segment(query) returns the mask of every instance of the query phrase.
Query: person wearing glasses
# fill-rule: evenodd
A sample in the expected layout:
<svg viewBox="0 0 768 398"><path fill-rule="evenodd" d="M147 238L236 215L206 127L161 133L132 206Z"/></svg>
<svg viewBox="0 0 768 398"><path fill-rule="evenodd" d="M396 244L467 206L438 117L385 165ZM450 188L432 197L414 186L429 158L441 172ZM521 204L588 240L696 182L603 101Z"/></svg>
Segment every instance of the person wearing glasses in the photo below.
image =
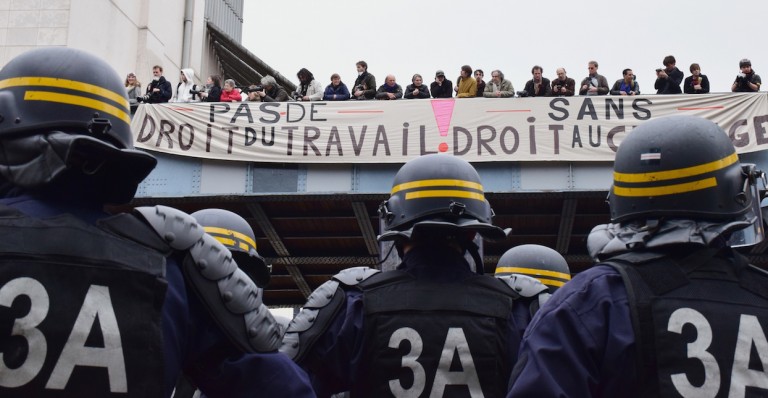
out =
<svg viewBox="0 0 768 398"><path fill-rule="evenodd" d="M598 62L593 60L588 62L588 76L581 81L579 95L607 95L609 92L609 88L607 80L605 77L597 73L598 67Z"/></svg>

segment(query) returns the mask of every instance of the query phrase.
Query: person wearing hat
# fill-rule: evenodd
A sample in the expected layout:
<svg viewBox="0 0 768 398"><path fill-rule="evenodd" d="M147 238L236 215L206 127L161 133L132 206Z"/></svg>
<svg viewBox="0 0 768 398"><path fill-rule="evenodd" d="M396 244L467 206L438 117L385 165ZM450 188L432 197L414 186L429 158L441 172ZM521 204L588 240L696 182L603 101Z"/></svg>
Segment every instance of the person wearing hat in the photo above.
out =
<svg viewBox="0 0 768 398"><path fill-rule="evenodd" d="M759 91L761 83L761 78L753 71L750 60L745 58L739 61L740 71L732 85L732 92L755 92Z"/></svg>
<svg viewBox="0 0 768 398"><path fill-rule="evenodd" d="M430 86L430 91L433 98L451 98L453 91L453 86L452 82L445 77L443 70L437 70L435 76L435 80Z"/></svg>

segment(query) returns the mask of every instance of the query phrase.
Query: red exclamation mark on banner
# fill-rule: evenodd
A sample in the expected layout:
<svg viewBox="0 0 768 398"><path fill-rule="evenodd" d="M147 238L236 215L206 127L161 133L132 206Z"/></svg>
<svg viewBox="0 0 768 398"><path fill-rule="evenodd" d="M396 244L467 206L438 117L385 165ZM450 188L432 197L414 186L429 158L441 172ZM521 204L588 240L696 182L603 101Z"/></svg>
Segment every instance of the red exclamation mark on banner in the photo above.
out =
<svg viewBox="0 0 768 398"><path fill-rule="evenodd" d="M439 132L442 137L446 137L448 135L448 131L455 103L455 99L440 99L438 100L431 100L432 109L437 123ZM448 149L448 144L444 141L439 144L438 148L439 152L446 152Z"/></svg>

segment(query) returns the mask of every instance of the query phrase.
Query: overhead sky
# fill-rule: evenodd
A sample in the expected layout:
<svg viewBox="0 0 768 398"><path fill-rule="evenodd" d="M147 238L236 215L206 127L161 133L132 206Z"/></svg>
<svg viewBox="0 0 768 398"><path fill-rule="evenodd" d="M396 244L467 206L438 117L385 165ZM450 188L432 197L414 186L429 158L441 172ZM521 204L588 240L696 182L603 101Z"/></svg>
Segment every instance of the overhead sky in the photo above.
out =
<svg viewBox="0 0 768 398"><path fill-rule="evenodd" d="M661 68L665 55L675 55L679 69L688 77L690 63L699 63L714 92L728 92L737 74L739 59L750 58L755 71L768 80L768 47L766 43L765 23L768 15L768 2L761 0L732 1L710 0L648 0L639 2L606 0L581 1L577 0L529 1L494 0L461 1L445 0L392 0L384 1L335 0L331 1L299 0L261 1L247 0L244 8L243 45L286 77L297 83L296 72L303 67L309 69L324 86L330 83L330 74L339 73L346 84L351 86L356 76L355 62L365 60L380 86L386 75L393 74L401 85L409 84L414 73L422 74L426 83L433 81L436 69L442 69L454 84L463 64L482 69L488 82L492 69L500 69L518 92L531 77L531 66L541 65L547 78L554 80L556 67L565 67L569 76L578 82L587 75L587 62L594 59L599 62L599 71L612 85L624 68L634 69L642 94L654 94L655 69Z"/></svg>

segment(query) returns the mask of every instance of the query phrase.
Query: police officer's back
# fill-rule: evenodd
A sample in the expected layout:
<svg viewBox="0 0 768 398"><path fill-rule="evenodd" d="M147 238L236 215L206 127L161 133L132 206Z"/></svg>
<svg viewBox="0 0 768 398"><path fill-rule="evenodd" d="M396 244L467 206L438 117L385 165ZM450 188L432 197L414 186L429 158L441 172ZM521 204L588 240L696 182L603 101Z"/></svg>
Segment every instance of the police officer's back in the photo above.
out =
<svg viewBox="0 0 768 398"><path fill-rule="evenodd" d="M382 272L364 267L345 270L313 292L305 306L288 327L281 351L288 353L307 369L320 397L347 390L356 397L413 396L503 396L520 337L511 314L518 295L500 280L473 272L463 254L471 253L481 273L482 267L473 238L477 232L487 238L504 238L507 232L491 224L493 212L485 198L478 174L467 161L447 155L428 155L408 161L396 174L390 198L381 205L379 211L385 230L379 240L393 240L403 261L395 271Z"/></svg>
<svg viewBox="0 0 768 398"><path fill-rule="evenodd" d="M670 117L646 122L632 131L619 147L614 166L614 179L609 198L612 224L595 227L587 240L591 254L603 262L579 274L561 288L537 314L525 334L508 397L539 397L558 396L589 397L682 396L686 397L765 396L768 392L768 344L764 333L768 311L768 277L729 247L726 241L733 232L760 222L752 208L760 202L754 185L759 174L751 166L741 165L727 134L714 123L695 117Z"/></svg>
<svg viewBox="0 0 768 398"><path fill-rule="evenodd" d="M131 200L141 180L154 168L156 161L151 155L133 149L128 102L119 77L107 63L85 52L64 48L35 49L12 60L0 70L0 172L2 187L0 208L0 397L77 397L88 396L169 397L182 368L197 376L194 382L211 397L250 395L265 383L264 376L281 379L280 391L298 392L307 382L287 358L274 352L281 336L261 300L260 290L237 267L225 247L205 233L190 215L163 206L140 208L135 214L107 215L102 208L108 203L122 204ZM304 396L313 396L305 387Z"/></svg>

